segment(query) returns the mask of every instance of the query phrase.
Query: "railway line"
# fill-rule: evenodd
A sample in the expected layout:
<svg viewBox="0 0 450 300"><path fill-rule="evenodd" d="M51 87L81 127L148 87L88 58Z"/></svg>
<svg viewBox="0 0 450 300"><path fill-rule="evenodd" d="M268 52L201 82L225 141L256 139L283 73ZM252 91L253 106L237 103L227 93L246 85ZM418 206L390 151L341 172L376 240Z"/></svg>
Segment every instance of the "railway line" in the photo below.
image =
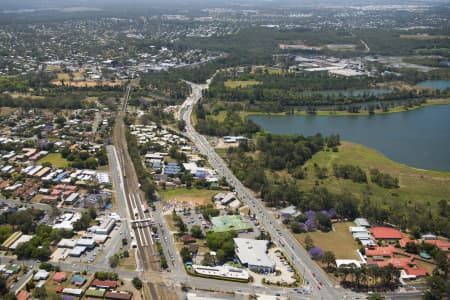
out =
<svg viewBox="0 0 450 300"><path fill-rule="evenodd" d="M117 149L116 153L118 165L115 171L121 183L120 188L124 196L126 208L126 217L128 221L130 234L132 239L131 246L136 249L137 270L142 274L141 278L146 284L150 293L151 299L178 299L177 293L175 288L169 286L172 282L167 280L165 274L161 272L159 256L155 242L153 238L151 228L153 217L150 211L146 208L146 200L144 195L140 189L140 185L130 156L128 152L125 130L124 118L126 114L127 105L131 92L131 87L127 87L120 110L117 116L113 135L114 143Z"/></svg>

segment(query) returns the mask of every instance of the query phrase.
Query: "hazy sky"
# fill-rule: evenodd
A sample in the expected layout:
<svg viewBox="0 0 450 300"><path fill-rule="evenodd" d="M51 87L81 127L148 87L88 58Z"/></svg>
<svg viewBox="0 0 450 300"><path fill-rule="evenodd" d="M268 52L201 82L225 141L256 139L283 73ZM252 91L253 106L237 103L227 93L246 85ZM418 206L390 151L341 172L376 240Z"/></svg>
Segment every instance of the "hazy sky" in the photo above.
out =
<svg viewBox="0 0 450 300"><path fill-rule="evenodd" d="M450 0L374 0L289 0L0 0L0 11L5 9L32 8L53 8L73 6L98 7L107 8L113 6L121 6L130 8L143 6L152 7L168 7L175 8L204 7L238 5L246 5L250 4L276 6L298 4L327 3L345 2L355 4L372 4L375 2L389 4L409 3L428 2L450 2Z"/></svg>

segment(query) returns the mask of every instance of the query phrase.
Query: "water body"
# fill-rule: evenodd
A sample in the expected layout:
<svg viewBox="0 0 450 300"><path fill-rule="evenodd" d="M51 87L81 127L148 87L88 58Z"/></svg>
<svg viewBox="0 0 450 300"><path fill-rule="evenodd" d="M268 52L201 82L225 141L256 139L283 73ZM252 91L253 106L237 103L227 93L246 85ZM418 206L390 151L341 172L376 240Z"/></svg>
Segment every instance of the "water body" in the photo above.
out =
<svg viewBox="0 0 450 300"><path fill-rule="evenodd" d="M417 86L427 88L429 88L441 90L449 89L450 87L450 80L428 80L424 81L417 83Z"/></svg>
<svg viewBox="0 0 450 300"><path fill-rule="evenodd" d="M352 116L301 116L297 115L281 116L273 116L255 115L247 117L268 131L280 134L292 134L313 135L317 133L324 135L339 134L342 140L358 143L376 149L384 155L395 161L418 168L442 171L450 171L450 105L437 105L400 113Z"/></svg>

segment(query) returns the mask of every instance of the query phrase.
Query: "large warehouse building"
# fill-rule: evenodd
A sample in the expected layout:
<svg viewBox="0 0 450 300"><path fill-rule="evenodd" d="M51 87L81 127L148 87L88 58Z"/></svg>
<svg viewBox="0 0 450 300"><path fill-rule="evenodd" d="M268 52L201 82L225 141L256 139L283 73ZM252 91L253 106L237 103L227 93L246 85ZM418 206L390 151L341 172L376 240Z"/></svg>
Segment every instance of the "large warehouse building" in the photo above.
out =
<svg viewBox="0 0 450 300"><path fill-rule="evenodd" d="M275 262L268 256L266 252L268 245L269 241L265 240L257 240L241 238L233 238L234 242L236 246L236 254L240 260L241 264L246 265L249 269L253 271L267 273L271 273L275 271Z"/></svg>

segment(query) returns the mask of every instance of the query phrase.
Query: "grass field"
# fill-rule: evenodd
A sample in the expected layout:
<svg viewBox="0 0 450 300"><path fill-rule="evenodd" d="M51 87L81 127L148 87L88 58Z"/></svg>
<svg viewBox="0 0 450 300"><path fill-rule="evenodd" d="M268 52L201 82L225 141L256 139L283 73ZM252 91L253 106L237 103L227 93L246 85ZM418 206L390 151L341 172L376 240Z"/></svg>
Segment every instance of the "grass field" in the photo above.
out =
<svg viewBox="0 0 450 300"><path fill-rule="evenodd" d="M220 191L216 190L196 189L195 188L191 189L177 188L171 189L163 190L159 192L163 200L175 200L178 202L190 202L202 205L206 204L211 203L211 197L220 192Z"/></svg>
<svg viewBox="0 0 450 300"><path fill-rule="evenodd" d="M227 114L227 111L223 110L221 110L218 114L213 116L213 119L219 122L224 122L225 118Z"/></svg>
<svg viewBox="0 0 450 300"><path fill-rule="evenodd" d="M239 87L244 88L250 86L258 85L262 83L260 82L255 80L241 81L231 81L229 80L224 82L225 87L231 88L235 88Z"/></svg>
<svg viewBox="0 0 450 300"><path fill-rule="evenodd" d="M346 142L342 142L338 152L327 152L323 151L316 154L304 165L307 169L307 178L303 180L301 186L312 186L316 180L314 173L314 163L320 166L328 168L328 177L322 181L321 185L326 187L330 190L336 192L350 191L357 196L361 197L365 191L370 190L371 198L372 201L378 201L383 204L387 201L392 201L393 197L392 193L396 193L395 201L406 203L425 203L430 202L431 205L436 204L439 200L447 198L450 193L450 172L444 172L421 170L394 162L373 149L357 144ZM394 190L382 188L372 183L366 184L355 183L350 180L338 179L332 175L332 164L350 164L359 166L368 173L370 168L376 168L383 172L399 178L400 188Z"/></svg>
<svg viewBox="0 0 450 300"><path fill-rule="evenodd" d="M40 164L48 162L48 163L52 164L52 166L58 167L65 168L69 166L69 162L66 159L62 158L61 154L59 153L51 153L47 155L39 160L38 163L40 163Z"/></svg>
<svg viewBox="0 0 450 300"><path fill-rule="evenodd" d="M57 74L57 78L58 80L62 80L66 81L70 80L70 75L67 73L59 73Z"/></svg>
<svg viewBox="0 0 450 300"><path fill-rule="evenodd" d="M37 99L45 99L45 97L43 96L32 95L31 93L22 93L14 92L16 93L11 93L9 94L13 97L11 98L20 98Z"/></svg>
<svg viewBox="0 0 450 300"><path fill-rule="evenodd" d="M355 259L359 260L360 258L356 252L357 249L359 249L358 244L353 238L351 234L348 229L349 226L355 226L353 222L346 222L344 223L338 223L333 225L334 230L327 233L317 231L317 232L306 233L298 234L294 234L295 238L304 246L304 241L305 237L309 234L314 241L314 245L324 249L324 251L332 251L335 255L337 259Z"/></svg>

